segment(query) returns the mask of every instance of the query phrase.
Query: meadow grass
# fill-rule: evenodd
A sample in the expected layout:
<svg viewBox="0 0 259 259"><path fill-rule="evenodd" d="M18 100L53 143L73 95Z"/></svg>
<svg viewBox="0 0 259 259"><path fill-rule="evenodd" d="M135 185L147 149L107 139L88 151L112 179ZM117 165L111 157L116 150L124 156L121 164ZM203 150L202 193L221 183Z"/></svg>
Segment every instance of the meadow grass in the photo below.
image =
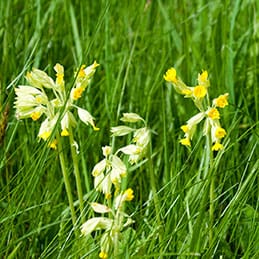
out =
<svg viewBox="0 0 259 259"><path fill-rule="evenodd" d="M88 203L102 198L93 188L92 168L102 157L101 147L108 144L118 146L127 144L127 137L114 141L110 136L110 127L121 124L119 120L123 112L136 112L144 118L152 131L152 164L145 160L130 169L127 181L134 190L135 199L127 204L127 211L135 222L123 241L123 254L118 258L259 258L259 168L258 125L259 107L258 80L259 2L254 0L220 1L164 1L160 0L142 1L115 1L110 0L84 1L58 0L54 1L4 0L0 2L0 50L1 54L0 85L0 173L0 258L98 258L100 233L96 232L87 237L75 236L57 152L49 149L46 143L37 138L40 123L28 119L18 121L15 116L14 101L14 87L27 83L24 76L32 67L41 68L54 78L53 66L58 62L65 66L65 79L72 86L73 80L66 77L82 64L91 64L95 59L100 64L90 85L78 103L92 113L100 130L96 132L80 122L74 133L80 148L78 160L85 203L84 215L86 219L94 215ZM227 132L224 142L225 148L214 157L213 172L215 182L213 226L209 225L210 191L210 176L204 176L206 166L205 141L200 130L194 138L191 149L187 149L178 143L182 135L180 127L197 112L189 99L185 99L168 86L163 78L165 71L173 65L188 85L195 85L198 72L207 69L211 83L210 94L214 97L229 92L229 105L222 113L221 122ZM73 196L77 197L73 168L68 139L64 139L63 151L72 189ZM74 198L76 211L79 216L79 202ZM155 176L153 181L155 188L151 188L151 170ZM81 225L79 217L75 227L78 231ZM155 198L159 203L158 218ZM209 238L211 229L214 235Z"/></svg>

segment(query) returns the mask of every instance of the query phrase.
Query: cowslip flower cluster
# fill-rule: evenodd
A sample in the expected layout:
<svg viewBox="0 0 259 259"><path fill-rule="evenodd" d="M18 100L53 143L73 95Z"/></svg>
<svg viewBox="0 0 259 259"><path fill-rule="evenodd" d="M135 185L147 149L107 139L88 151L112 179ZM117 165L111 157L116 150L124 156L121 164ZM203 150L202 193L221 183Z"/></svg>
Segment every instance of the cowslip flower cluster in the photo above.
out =
<svg viewBox="0 0 259 259"><path fill-rule="evenodd" d="M65 86L64 73L64 67L58 63L54 67L56 74L55 81L43 71L39 69L33 68L32 71L26 74L26 79L29 85L19 85L16 89L15 87L16 98L15 102L16 114L17 119L23 119L30 118L34 121L36 121L44 115L46 117L41 124L38 135L39 138L47 141L50 137L58 121L60 121L61 130L60 135L63 136L69 136L70 130L78 124L72 112L72 109L76 109L80 120L87 125L90 124L94 130L98 130L94 123L94 119L88 111L75 105L75 102L80 98L90 82L96 70L96 67L100 65L95 62L86 68L83 64L75 74L74 84L71 89ZM50 147L56 149L56 139L50 143Z"/></svg>
<svg viewBox="0 0 259 259"><path fill-rule="evenodd" d="M220 141L226 136L226 130L221 127L220 121L220 115L219 108L223 108L228 105L228 93L221 95L213 100L211 106L208 91L210 84L208 77L208 72L204 71L198 75L198 84L193 87L187 86L177 75L177 71L173 68L169 68L164 76L165 80L173 85L175 90L180 94L184 95L185 98L191 98L198 109L200 113L198 113L188 120L186 124L181 126L181 129L184 133L184 138L180 140L180 143L185 146L191 146L191 141L196 130L198 124L205 119L203 131L203 135L210 135L212 142L212 150L216 151L220 150L224 148Z"/></svg>
<svg viewBox="0 0 259 259"><path fill-rule="evenodd" d="M99 258L106 259L112 252L115 246L119 245L121 239L123 235L123 231L130 225L134 222L129 215L124 212L124 206L125 202L132 201L134 197L133 191L130 187L124 191L122 191L114 198L113 205L110 207L106 205L95 202L90 204L93 211L99 214L108 214L108 217L102 216L98 217L94 217L88 220L82 225L81 229L81 233L85 236L90 235L94 231L100 230L104 230L100 242L100 249Z"/></svg>
<svg viewBox="0 0 259 259"><path fill-rule="evenodd" d="M104 158L94 166L92 173L94 180L94 184L95 190L101 192L105 197L105 204L96 203L96 202L90 204L94 212L104 214L108 213L109 216L105 217L94 217L86 221L82 226L81 233L86 236L97 230L102 229L104 232L101 237L99 258L104 259L119 247L120 241L123 237L123 232L127 226L128 226L134 222L129 215L124 212L125 203L134 199L133 189L123 187L123 180L127 175L127 166L119 156L122 155L128 155L130 164L134 164L144 157L150 140L150 133L148 128L146 127L135 129L131 127L123 126L118 126L111 128L112 136L122 136L133 133L133 144L127 145L112 153L112 148L109 146L102 147L103 154ZM136 123L141 121L145 123L144 119L135 113L124 113L121 119L123 122Z"/></svg>
<svg viewBox="0 0 259 259"><path fill-rule="evenodd" d="M121 121L128 123L133 123L142 122L144 123L144 127L138 128L137 129L127 126L123 125L115 127L112 127L111 130L112 136L122 136L127 135L133 132L133 136L132 143L118 150L127 155L129 155L129 160L130 164L135 164L139 161L146 156L147 151L149 142L150 142L150 131L146 126L145 120L137 114L135 113L124 113L122 119L121 117Z"/></svg>

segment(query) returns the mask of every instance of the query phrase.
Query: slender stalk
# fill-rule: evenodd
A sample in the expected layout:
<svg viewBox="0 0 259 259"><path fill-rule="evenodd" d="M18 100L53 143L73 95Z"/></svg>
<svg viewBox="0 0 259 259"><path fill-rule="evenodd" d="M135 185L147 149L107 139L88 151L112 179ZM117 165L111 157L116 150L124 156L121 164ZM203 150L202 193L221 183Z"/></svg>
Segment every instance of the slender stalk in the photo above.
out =
<svg viewBox="0 0 259 259"><path fill-rule="evenodd" d="M72 156L74 173L76 181L77 192L79 201L79 204L81 219L82 224L85 220L85 218L83 214L84 207L84 203L83 196L81 180L78 163L78 157L76 149L75 142L72 129L70 127L69 132L69 136L71 152Z"/></svg>
<svg viewBox="0 0 259 259"><path fill-rule="evenodd" d="M214 218L214 209L215 191L215 177L213 167L213 152L211 149L211 145L210 148L210 199L209 216L210 221L209 236L209 244L212 245L213 241L213 236L214 236L213 232Z"/></svg>
<svg viewBox="0 0 259 259"><path fill-rule="evenodd" d="M58 134L56 134L57 143L59 158L62 172L65 185L65 187L69 203L70 210L71 212L71 216L74 228L76 225L76 215L74 206L73 202L73 198L70 184L67 169L65 163L64 155L63 153L62 144L60 138Z"/></svg>

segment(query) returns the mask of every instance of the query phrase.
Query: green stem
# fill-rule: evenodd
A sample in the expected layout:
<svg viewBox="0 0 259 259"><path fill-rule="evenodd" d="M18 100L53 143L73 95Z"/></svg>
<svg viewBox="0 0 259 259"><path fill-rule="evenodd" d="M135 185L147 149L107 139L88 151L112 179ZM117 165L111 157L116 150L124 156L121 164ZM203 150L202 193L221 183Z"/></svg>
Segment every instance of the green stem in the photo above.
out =
<svg viewBox="0 0 259 259"><path fill-rule="evenodd" d="M84 204L82 188L81 180L78 163L78 157L76 149L75 142L72 129L70 127L69 132L69 136L71 152L72 156L74 173L76 181L77 193L79 201L79 204L81 219L82 224L85 220L83 213L84 208Z"/></svg>
<svg viewBox="0 0 259 259"><path fill-rule="evenodd" d="M67 169L65 163L61 140L58 134L56 135L58 150L59 158L62 172L65 185L65 187L69 203L70 210L71 212L71 216L74 228L76 225L76 215L74 206L73 202L73 198L71 190Z"/></svg>
<svg viewBox="0 0 259 259"><path fill-rule="evenodd" d="M214 209L215 191L215 177L213 169L213 152L211 149L211 144L210 142L210 146L208 146L210 153L210 190L210 199L209 216L210 221L209 228L209 242L210 246L212 245L213 241L213 236L214 236L213 232L214 218Z"/></svg>

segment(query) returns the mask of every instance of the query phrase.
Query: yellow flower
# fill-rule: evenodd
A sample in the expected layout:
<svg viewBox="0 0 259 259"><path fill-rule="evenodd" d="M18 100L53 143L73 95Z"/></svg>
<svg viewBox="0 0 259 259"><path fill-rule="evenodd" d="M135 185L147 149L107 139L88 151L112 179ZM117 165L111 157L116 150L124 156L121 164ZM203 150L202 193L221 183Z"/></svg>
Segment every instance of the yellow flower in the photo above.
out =
<svg viewBox="0 0 259 259"><path fill-rule="evenodd" d="M208 77L208 73L206 70L204 71L200 74L198 74L198 81L199 85L201 85L207 87L208 87L210 83L209 82Z"/></svg>
<svg viewBox="0 0 259 259"><path fill-rule="evenodd" d="M41 112L37 111L33 111L35 112L32 112L30 116L31 116L32 120L34 121L38 120L41 116Z"/></svg>
<svg viewBox="0 0 259 259"><path fill-rule="evenodd" d="M82 94L83 93L85 89L82 87L81 86L74 88L72 91L72 99L75 100L79 100L77 99L81 98Z"/></svg>
<svg viewBox="0 0 259 259"><path fill-rule="evenodd" d="M228 99L227 101L229 94L227 93L223 95L221 95L217 98L213 100L213 104L217 107L223 108L228 105Z"/></svg>
<svg viewBox="0 0 259 259"><path fill-rule="evenodd" d="M187 133L188 131L188 125L183 125L180 127L184 133Z"/></svg>
<svg viewBox="0 0 259 259"><path fill-rule="evenodd" d="M210 108L207 112L208 117L212 119L213 120L221 118L220 117L219 111L215 108Z"/></svg>
<svg viewBox="0 0 259 259"><path fill-rule="evenodd" d="M69 136L69 133L67 129L63 129L61 133L61 136Z"/></svg>
<svg viewBox="0 0 259 259"><path fill-rule="evenodd" d="M49 145L49 147L55 150L57 149L57 141L55 138Z"/></svg>
<svg viewBox="0 0 259 259"><path fill-rule="evenodd" d="M195 87L194 86L193 93L194 97L199 99L205 97L207 93L207 91L206 87L202 86L204 85L199 85Z"/></svg>
<svg viewBox="0 0 259 259"><path fill-rule="evenodd" d="M133 190L130 188L129 188L124 192L125 198L126 201L130 201L133 200L134 196L133 194Z"/></svg>
<svg viewBox="0 0 259 259"><path fill-rule="evenodd" d="M180 142L182 145L187 146L191 146L191 142L190 142L189 138L183 138L185 139L181 139Z"/></svg>
<svg viewBox="0 0 259 259"><path fill-rule="evenodd" d="M64 83L64 67L61 65L57 63L54 67L54 70L57 72L56 77L56 83L59 85L63 85Z"/></svg>
<svg viewBox="0 0 259 259"><path fill-rule="evenodd" d="M170 70L169 68L164 76L164 79L169 82L176 83L177 81L176 74L176 70L174 68L170 68Z"/></svg>
<svg viewBox="0 0 259 259"><path fill-rule="evenodd" d="M216 138L220 139L224 137L225 137L226 133L225 129L224 129L220 127L218 127L215 132L215 134Z"/></svg>
<svg viewBox="0 0 259 259"><path fill-rule="evenodd" d="M223 149L225 147L220 143L216 142L212 147L212 151L218 151Z"/></svg>
<svg viewBox="0 0 259 259"><path fill-rule="evenodd" d="M46 141L49 137L50 137L51 133L50 131L47 131L43 132L43 133L39 135L39 137Z"/></svg>
<svg viewBox="0 0 259 259"><path fill-rule="evenodd" d="M99 253L99 258L103 259L107 259L108 258L108 254L106 252L102 251Z"/></svg>

